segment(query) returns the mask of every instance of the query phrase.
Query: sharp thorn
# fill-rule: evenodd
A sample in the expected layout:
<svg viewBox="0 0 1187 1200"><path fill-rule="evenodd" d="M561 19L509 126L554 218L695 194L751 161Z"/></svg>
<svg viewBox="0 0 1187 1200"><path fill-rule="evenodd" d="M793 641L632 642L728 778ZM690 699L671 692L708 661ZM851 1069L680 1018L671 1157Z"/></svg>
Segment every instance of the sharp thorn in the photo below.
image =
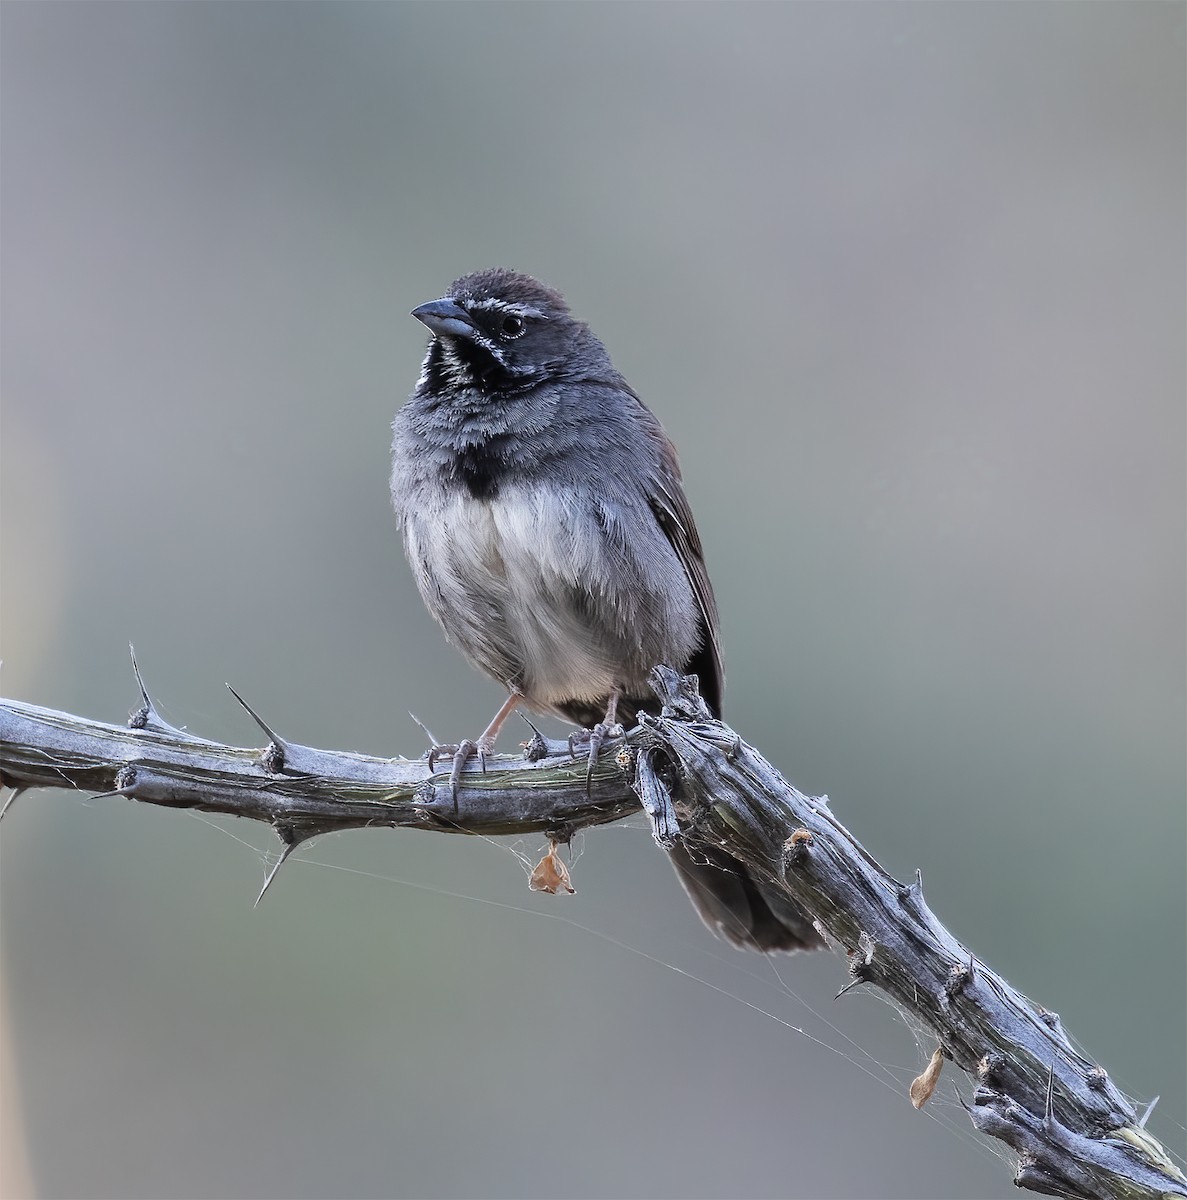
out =
<svg viewBox="0 0 1187 1200"><path fill-rule="evenodd" d="M0 819L1 821L19 795L30 789L25 784L12 788L12 793L4 802L2 807L0 807Z"/></svg>
<svg viewBox="0 0 1187 1200"><path fill-rule="evenodd" d="M899 885L898 890L899 901L919 909L924 907L921 870L917 869L915 873L914 879L911 883Z"/></svg>
<svg viewBox="0 0 1187 1200"><path fill-rule="evenodd" d="M834 997L834 1001L840 998L851 990L868 982L865 978L854 978L840 989Z"/></svg>
<svg viewBox="0 0 1187 1200"><path fill-rule="evenodd" d="M298 839L291 835L286 836L282 832L280 836L283 844L281 851L276 862L269 871L262 887L252 907L257 907L273 882L282 867L303 839Z"/></svg>
<svg viewBox="0 0 1187 1200"><path fill-rule="evenodd" d="M525 758L529 761L538 761L549 754L549 745L547 739L522 710L518 710L519 714L532 732L532 737L526 742L522 744Z"/></svg>
<svg viewBox="0 0 1187 1200"><path fill-rule="evenodd" d="M437 740L429 729L415 714L410 711L408 715L425 735L429 741L431 747L436 747L438 744Z"/></svg>
<svg viewBox="0 0 1187 1200"><path fill-rule="evenodd" d="M273 743L283 750L287 745L286 741L274 732L230 684L226 683L225 685L237 701L269 739Z"/></svg>
<svg viewBox="0 0 1187 1200"><path fill-rule="evenodd" d="M536 736L543 740L543 736L540 731L522 710L518 708L517 712L521 719L526 723Z"/></svg>
<svg viewBox="0 0 1187 1200"><path fill-rule="evenodd" d="M139 710L131 715L128 722L129 728L140 729L151 727L160 730L166 730L185 735L185 730L178 729L163 718L149 694L135 654L134 646L130 641L129 651L135 679L142 698L142 704Z"/></svg>
<svg viewBox="0 0 1187 1200"><path fill-rule="evenodd" d="M154 710L154 706L148 693L140 670L138 664L133 643L129 642L129 650L135 678L141 694L144 706L151 714Z"/></svg>
<svg viewBox="0 0 1187 1200"><path fill-rule="evenodd" d="M1148 1121L1160 1099L1160 1096L1155 1096L1149 1103L1141 1117L1137 1123L1137 1127L1144 1129Z"/></svg>

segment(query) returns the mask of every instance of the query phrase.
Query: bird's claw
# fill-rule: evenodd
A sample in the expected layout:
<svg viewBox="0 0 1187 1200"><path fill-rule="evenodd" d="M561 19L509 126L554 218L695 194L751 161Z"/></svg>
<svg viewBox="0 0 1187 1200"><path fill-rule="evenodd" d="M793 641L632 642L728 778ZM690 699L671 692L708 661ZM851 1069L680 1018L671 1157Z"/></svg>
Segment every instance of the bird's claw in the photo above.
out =
<svg viewBox="0 0 1187 1200"><path fill-rule="evenodd" d="M460 749L460 744L435 744L425 753L430 772L435 772L437 764L441 759L448 757L452 759Z"/></svg>
<svg viewBox="0 0 1187 1200"><path fill-rule="evenodd" d="M478 756L482 770L485 771L485 753L480 750L477 742L470 739L465 739L457 746L453 758L449 778L450 793L455 807L457 807L460 779L466 763L471 757Z"/></svg>
<svg viewBox="0 0 1187 1200"><path fill-rule="evenodd" d="M577 731L569 735L568 741L570 754L574 759L578 758L578 747L588 743L586 778L586 789L588 797L592 784L592 775L602 747L606 742L623 736L625 732L624 727L617 723L612 724L600 722L590 729Z"/></svg>
<svg viewBox="0 0 1187 1200"><path fill-rule="evenodd" d="M480 771L485 774L489 754L493 751L493 740L481 736L478 740L467 739L455 744L445 744L433 746L426 754L430 772L435 772L438 762L446 758L451 760L449 779L449 786L455 809L457 805L461 777L467 762L477 757Z"/></svg>

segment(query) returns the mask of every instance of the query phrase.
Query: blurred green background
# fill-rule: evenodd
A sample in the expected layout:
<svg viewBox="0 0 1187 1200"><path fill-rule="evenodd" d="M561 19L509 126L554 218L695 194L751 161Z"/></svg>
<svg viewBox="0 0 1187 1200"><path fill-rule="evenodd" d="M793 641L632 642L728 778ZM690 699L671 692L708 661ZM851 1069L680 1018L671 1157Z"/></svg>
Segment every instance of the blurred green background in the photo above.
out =
<svg viewBox="0 0 1187 1200"><path fill-rule="evenodd" d="M131 639L165 716L208 737L255 745L260 737L222 687L228 679L288 738L384 755L421 749L410 708L443 738L475 733L501 700L440 638L416 597L387 505L388 423L417 376L425 331L406 314L464 271L504 263L560 286L677 441L723 613L730 721L805 791L829 793L838 816L901 878L922 867L930 903L970 947L1044 1006L1136 1097L1163 1096L1150 1128L1181 1151L1185 1116L1184 511L1184 8L1181 4L929 5L24 4L2 7L3 693L116 722L139 703L125 649ZM569 898L529 894L523 864L541 845L362 831L306 846L254 911L272 842L265 828L45 791L23 797L4 821L2 865L9 1186L45 1196L1011 1196L1010 1168L970 1134L947 1072L927 1115L913 1112L904 1091L932 1048L872 993L832 1002L844 965L828 955L768 962L736 953L703 931L641 821L584 836Z"/></svg>

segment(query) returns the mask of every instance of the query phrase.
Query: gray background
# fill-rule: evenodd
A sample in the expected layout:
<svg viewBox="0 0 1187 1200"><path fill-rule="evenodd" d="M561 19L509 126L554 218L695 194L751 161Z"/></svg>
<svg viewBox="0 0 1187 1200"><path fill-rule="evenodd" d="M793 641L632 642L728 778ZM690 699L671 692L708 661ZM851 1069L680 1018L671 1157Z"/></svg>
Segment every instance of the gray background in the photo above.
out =
<svg viewBox="0 0 1187 1200"><path fill-rule="evenodd" d="M412 708L442 737L475 733L501 699L444 644L416 597L387 508L388 421L416 377L425 332L405 314L467 269L513 264L562 287L678 441L723 612L730 720L804 790L829 793L839 817L901 878L922 866L931 903L968 945L1064 1022L1131 1093L1162 1098L1151 1128L1178 1149L1184 1142L1184 8L1183 4L674 6L8 4L3 5L3 690L23 699L118 722L138 702L125 653L130 639L168 718L206 736L251 744L260 738L222 687L229 679L288 737L377 754L418 751ZM872 994L832 1002L844 965L827 955L769 963L733 952L702 930L639 820L583 838L572 898L530 895L521 861L540 847L374 830L308 846L256 911L268 831L115 801L38 792L5 818L2 866L10 1186L46 1196L1007 1196L1011 1171L970 1137L947 1073L928 1118L902 1095L931 1048Z"/></svg>

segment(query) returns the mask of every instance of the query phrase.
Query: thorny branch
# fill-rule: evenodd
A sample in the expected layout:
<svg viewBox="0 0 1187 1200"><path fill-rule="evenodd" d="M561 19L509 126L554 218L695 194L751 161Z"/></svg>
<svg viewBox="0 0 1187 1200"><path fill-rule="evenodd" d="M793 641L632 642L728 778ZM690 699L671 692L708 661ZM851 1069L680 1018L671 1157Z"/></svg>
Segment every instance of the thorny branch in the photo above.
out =
<svg viewBox="0 0 1187 1200"><path fill-rule="evenodd" d="M784 890L811 915L828 944L847 953L849 984L877 986L935 1033L938 1053L912 1089L914 1103L926 1102L942 1061L952 1062L977 1083L967 1110L977 1130L1008 1143L1020 1156L1014 1183L1043 1194L1090 1198L1187 1197L1187 1181L1103 1069L1076 1053L1056 1014L1031 1003L957 941L924 903L921 875L907 885L889 876L831 814L826 800L800 794L734 732L711 717L696 691L695 680L658 667L652 681L665 709L629 733L615 754L604 754L587 787L585 763L573 761L565 746L534 737L521 760L505 755L494 759L485 774L467 771L455 798L445 772L433 772L425 759L381 759L296 745L276 734L240 699L269 741L263 750L230 747L194 736L163 721L140 681L143 702L125 729L14 701L0 700L0 783L18 793L33 788L69 788L116 795L147 803L231 814L270 823L284 844L275 872L298 844L321 833L361 826L401 826L457 833L509 834L542 831L562 842L580 828L616 820L644 806L659 844L723 848L768 886Z"/></svg>

